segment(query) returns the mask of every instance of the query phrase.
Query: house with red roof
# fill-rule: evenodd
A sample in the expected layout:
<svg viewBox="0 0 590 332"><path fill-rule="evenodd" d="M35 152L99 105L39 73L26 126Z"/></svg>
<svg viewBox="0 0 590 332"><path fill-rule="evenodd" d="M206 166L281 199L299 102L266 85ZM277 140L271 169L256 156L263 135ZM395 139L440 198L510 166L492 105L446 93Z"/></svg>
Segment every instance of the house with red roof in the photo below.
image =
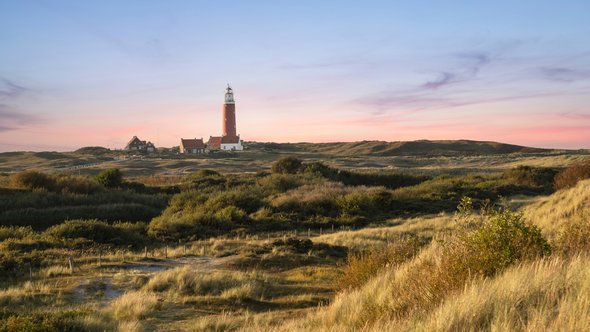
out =
<svg viewBox="0 0 590 332"><path fill-rule="evenodd" d="M179 147L180 149L180 153L187 154L202 154L206 152L207 151L207 147L204 142L203 138L197 139L196 138L192 139L182 139L181 137L181 142Z"/></svg>

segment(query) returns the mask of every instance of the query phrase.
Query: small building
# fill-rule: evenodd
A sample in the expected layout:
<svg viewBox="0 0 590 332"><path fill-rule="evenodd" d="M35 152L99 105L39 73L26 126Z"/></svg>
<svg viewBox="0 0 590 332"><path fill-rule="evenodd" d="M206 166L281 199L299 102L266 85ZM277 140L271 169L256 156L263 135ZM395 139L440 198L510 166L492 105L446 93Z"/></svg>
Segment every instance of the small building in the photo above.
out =
<svg viewBox="0 0 590 332"><path fill-rule="evenodd" d="M220 148L221 150L230 151L242 151L243 149L242 143L240 139L239 135L235 136L222 136L221 139L221 144Z"/></svg>
<svg viewBox="0 0 590 332"><path fill-rule="evenodd" d="M207 144L207 148L210 150L219 150L221 149L222 137L220 136L215 136L217 137L212 136L211 135Z"/></svg>
<svg viewBox="0 0 590 332"><path fill-rule="evenodd" d="M182 139L181 137L181 142L179 147L180 151L180 153L185 154L202 154L206 152L206 148L207 148L202 138L200 139Z"/></svg>
<svg viewBox="0 0 590 332"><path fill-rule="evenodd" d="M133 136L133 137L127 144L125 148L125 150L130 151L144 151L150 153L152 153L156 151L156 147L155 146L152 142L148 141L140 140L137 136Z"/></svg>

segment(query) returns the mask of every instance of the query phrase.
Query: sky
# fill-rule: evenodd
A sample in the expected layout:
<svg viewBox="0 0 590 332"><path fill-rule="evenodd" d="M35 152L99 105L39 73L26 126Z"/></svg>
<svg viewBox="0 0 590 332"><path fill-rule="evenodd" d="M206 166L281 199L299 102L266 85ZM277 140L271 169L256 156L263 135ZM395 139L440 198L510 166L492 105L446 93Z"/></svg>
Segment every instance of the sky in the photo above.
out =
<svg viewBox="0 0 590 332"><path fill-rule="evenodd" d="M394 141L464 139L494 141L539 147L577 149L590 147L590 0L448 1L311 1L255 0L245 1L67 0L0 0L0 151L70 151L87 145L121 149L134 135L164 147L178 146L181 138L206 138L221 134L221 113L225 87L229 83L235 92L238 133L244 141L287 142L322 142L375 140Z"/></svg>

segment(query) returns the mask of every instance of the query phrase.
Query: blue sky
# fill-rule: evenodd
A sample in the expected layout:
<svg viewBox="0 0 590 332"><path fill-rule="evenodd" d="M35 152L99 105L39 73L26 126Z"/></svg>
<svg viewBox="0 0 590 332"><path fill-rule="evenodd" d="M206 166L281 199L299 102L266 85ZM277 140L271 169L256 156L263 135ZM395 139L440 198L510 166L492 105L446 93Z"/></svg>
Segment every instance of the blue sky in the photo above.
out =
<svg viewBox="0 0 590 332"><path fill-rule="evenodd" d="M236 92L238 131L245 140L272 141L347 141L374 139L391 141L419 139L466 139L489 140L545 147L590 148L590 1L288 1L0 1L0 150L69 150L92 144L120 149L133 134L155 142L159 146L178 145L180 137L206 137L221 133L220 111L225 83L230 83Z"/></svg>

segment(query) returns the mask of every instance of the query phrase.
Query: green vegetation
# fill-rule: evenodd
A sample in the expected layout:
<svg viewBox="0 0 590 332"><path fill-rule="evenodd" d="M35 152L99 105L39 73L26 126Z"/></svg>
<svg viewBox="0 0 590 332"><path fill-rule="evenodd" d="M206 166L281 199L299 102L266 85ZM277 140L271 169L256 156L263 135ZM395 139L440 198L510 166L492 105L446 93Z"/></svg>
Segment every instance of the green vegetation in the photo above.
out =
<svg viewBox="0 0 590 332"><path fill-rule="evenodd" d="M108 169L99 173L96 177L97 182L104 186L105 187L109 188L113 188L120 187L122 183L122 175L119 169L113 168L115 169Z"/></svg>
<svg viewBox="0 0 590 332"><path fill-rule="evenodd" d="M402 153L405 145L383 147L378 141L355 144L340 143L328 146L270 146L265 160L255 160L253 152L199 159L197 169L188 166L193 160L164 161L195 172L125 176L130 165L146 165L146 160L132 160L121 171L109 165L75 175L69 172L23 171L0 176L0 331L7 330L121 330L286 330L350 331L357 330L470 330L502 325L514 330L578 330L590 317L589 297L578 296L588 289L590 236L588 201L590 182L576 178L574 187L554 192L560 176L568 172L583 174L579 165L559 170L566 158L557 155L558 162L542 160L525 167L491 151L513 147L490 147L489 164L499 162L504 167L438 168L440 162L464 161L472 156L447 156L446 143L439 142L443 157L388 159L411 167L420 164L420 169L404 171L384 165L355 168L349 165L386 161L361 158L325 162L307 152L322 148L325 154L339 153L337 149L374 149L379 154ZM37 153L33 157L56 163L68 157L68 153ZM98 148L87 148L76 152L111 156L116 152ZM230 172L224 167L229 163L242 164L247 171ZM276 150L292 149L293 155L268 157ZM20 153L0 158L21 158L30 153ZM463 148L470 152L476 145L467 141ZM523 207L516 212L508 206Z"/></svg>
<svg viewBox="0 0 590 332"><path fill-rule="evenodd" d="M97 219L111 222L118 221L141 221L148 222L166 207L170 194L175 191L167 187L161 188L147 188L142 183L120 182L121 188L105 187L91 177L59 173L48 174L36 171L24 171L10 176L10 184L8 188L0 188L0 224L30 226L38 231L71 219ZM107 178L113 176L117 179L120 175L119 171L109 171L104 173Z"/></svg>

